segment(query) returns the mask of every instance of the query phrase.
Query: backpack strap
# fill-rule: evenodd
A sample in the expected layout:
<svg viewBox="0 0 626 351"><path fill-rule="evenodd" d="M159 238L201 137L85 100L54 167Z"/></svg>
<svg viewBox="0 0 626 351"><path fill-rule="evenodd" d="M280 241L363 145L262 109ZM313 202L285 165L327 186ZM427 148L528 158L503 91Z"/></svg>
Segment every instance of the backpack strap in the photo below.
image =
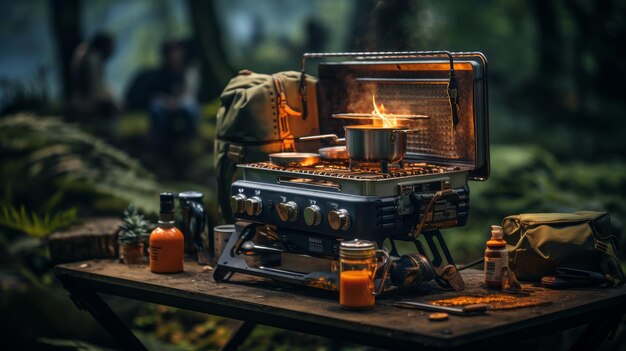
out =
<svg viewBox="0 0 626 351"><path fill-rule="evenodd" d="M279 97L278 103L279 115L285 117L301 117L302 113L295 110L288 105L283 81L275 75L272 75L277 93Z"/></svg>
<svg viewBox="0 0 626 351"><path fill-rule="evenodd" d="M237 165L239 164L264 160L265 155L272 152L267 150L274 150L273 152L279 152L282 147L281 141L275 141L252 143L239 143L217 139L215 143L216 156L217 199L222 216L227 223L234 223L234 217L230 208L231 185L236 179Z"/></svg>
<svg viewBox="0 0 626 351"><path fill-rule="evenodd" d="M619 287L623 285L625 279L621 264L619 257L618 247L615 235L606 235L602 236L602 232L598 226L595 219L590 221L589 224L592 231L592 236L595 249L601 252L604 259L602 260L601 265L605 278L611 282L615 287Z"/></svg>
<svg viewBox="0 0 626 351"><path fill-rule="evenodd" d="M222 216L227 223L234 223L234 218L230 208L230 184L232 184L235 173L237 169L237 164L242 162L245 158L245 147L246 146L216 141L216 148L220 148L216 166L217 184L217 197Z"/></svg>
<svg viewBox="0 0 626 351"><path fill-rule="evenodd" d="M306 89L306 77L304 65L304 60L303 58L302 64L301 77L300 75L299 87L300 97L302 105L302 119L305 120L307 119L308 112L306 94L307 94Z"/></svg>
<svg viewBox="0 0 626 351"><path fill-rule="evenodd" d="M282 147L283 151L295 151L295 143L294 138L290 130L288 121L289 117L302 117L302 113L295 110L288 105L287 98L285 92L285 87L283 82L275 73L272 77L278 98L277 99L279 122L279 126L280 138L283 143Z"/></svg>

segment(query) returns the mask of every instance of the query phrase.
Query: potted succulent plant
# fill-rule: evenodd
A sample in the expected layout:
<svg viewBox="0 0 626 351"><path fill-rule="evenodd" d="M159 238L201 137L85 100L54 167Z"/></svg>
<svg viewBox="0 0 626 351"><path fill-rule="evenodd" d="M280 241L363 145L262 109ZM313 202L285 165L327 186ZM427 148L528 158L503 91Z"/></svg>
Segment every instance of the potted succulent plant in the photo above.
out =
<svg viewBox="0 0 626 351"><path fill-rule="evenodd" d="M120 259L126 264L140 264L145 262L144 245L150 233L150 225L139 212L135 206L131 204L126 209L124 212L123 222L120 226L120 230L118 238Z"/></svg>

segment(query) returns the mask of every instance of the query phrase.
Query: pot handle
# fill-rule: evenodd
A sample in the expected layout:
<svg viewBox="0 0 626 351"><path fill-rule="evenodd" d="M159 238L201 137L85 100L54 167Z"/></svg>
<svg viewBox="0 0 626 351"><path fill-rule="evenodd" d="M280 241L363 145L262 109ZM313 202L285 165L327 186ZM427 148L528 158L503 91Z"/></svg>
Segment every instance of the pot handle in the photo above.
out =
<svg viewBox="0 0 626 351"><path fill-rule="evenodd" d="M399 129L397 130L393 130L393 133L398 133L409 134L421 132L420 131L419 129Z"/></svg>
<svg viewBox="0 0 626 351"><path fill-rule="evenodd" d="M417 129L396 129L398 130L393 130L390 139L391 143L395 143L396 139L395 135L398 134L410 134L419 132L419 130Z"/></svg>
<svg viewBox="0 0 626 351"><path fill-rule="evenodd" d="M325 134L321 135L301 137L297 140L302 141L311 141L327 139L332 139L334 143L338 143L345 142L345 138L340 138L336 136L338 135L332 134Z"/></svg>
<svg viewBox="0 0 626 351"><path fill-rule="evenodd" d="M384 259L382 265L383 271L382 276L380 280L379 287L375 288L372 294L376 296L381 294L384 289L385 280L389 274L389 269L391 265L391 261L389 253L384 249L378 249L375 254L380 254ZM377 267L374 273L375 277L376 273L381 267Z"/></svg>

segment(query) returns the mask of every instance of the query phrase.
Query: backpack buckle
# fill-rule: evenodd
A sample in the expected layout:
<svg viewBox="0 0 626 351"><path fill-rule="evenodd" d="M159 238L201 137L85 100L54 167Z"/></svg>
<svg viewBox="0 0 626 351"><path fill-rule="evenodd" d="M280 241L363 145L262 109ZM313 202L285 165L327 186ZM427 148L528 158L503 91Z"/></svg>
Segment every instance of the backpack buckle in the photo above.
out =
<svg viewBox="0 0 626 351"><path fill-rule="evenodd" d="M235 163L239 163L243 162L245 153L245 149L243 145L230 144L228 149L227 156L229 159Z"/></svg>

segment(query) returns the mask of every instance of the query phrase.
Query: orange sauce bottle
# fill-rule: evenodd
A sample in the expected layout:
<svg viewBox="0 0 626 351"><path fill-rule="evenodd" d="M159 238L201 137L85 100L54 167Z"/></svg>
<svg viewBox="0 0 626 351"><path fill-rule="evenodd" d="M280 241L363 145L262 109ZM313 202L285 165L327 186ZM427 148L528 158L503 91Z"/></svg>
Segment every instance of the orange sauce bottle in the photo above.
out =
<svg viewBox="0 0 626 351"><path fill-rule="evenodd" d="M508 269L508 255L506 249L506 243L503 239L502 226L493 225L491 232L491 239L486 242L487 248L485 251L484 261L485 281L485 286L489 288L501 289L502 287L503 272Z"/></svg>
<svg viewBox="0 0 626 351"><path fill-rule="evenodd" d="M150 236L150 263L149 261L150 270L155 273L174 273L183 271L184 251L184 237L181 231L174 226L174 197L172 193L160 193L160 215L157 228L153 230Z"/></svg>

